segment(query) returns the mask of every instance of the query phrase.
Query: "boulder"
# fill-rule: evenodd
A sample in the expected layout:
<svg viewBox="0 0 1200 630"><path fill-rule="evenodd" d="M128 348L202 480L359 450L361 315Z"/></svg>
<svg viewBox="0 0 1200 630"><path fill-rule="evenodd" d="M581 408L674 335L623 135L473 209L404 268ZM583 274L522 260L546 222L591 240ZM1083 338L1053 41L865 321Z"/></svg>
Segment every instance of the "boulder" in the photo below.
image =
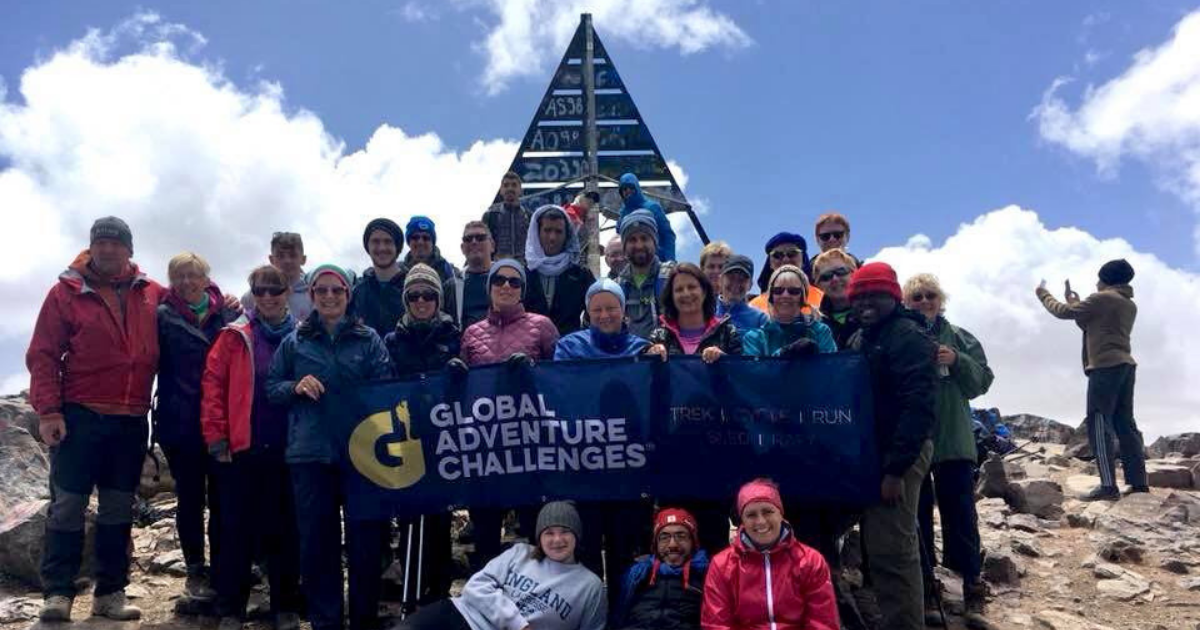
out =
<svg viewBox="0 0 1200 630"><path fill-rule="evenodd" d="M1190 572L1190 568L1188 564L1177 558L1167 558L1160 561L1159 567L1168 572L1180 575L1185 575Z"/></svg>
<svg viewBox="0 0 1200 630"><path fill-rule="evenodd" d="M1157 458L1164 458L1173 453L1177 453L1184 457L1200 456L1200 432L1191 432L1160 437L1146 449L1148 457Z"/></svg>
<svg viewBox="0 0 1200 630"><path fill-rule="evenodd" d="M0 396L0 426L7 424L18 426L29 432L37 441L41 442L39 430L39 416L28 403L27 391L18 395Z"/></svg>
<svg viewBox="0 0 1200 630"><path fill-rule="evenodd" d="M1111 538L1104 541L1097 550L1097 556L1109 562L1120 564L1129 563L1139 564L1144 560L1145 549L1139 545L1129 540L1118 538Z"/></svg>
<svg viewBox="0 0 1200 630"><path fill-rule="evenodd" d="M0 571L14 576L29 584L39 584L39 566L49 498L49 463L39 445L29 432L13 423L0 424Z"/></svg>
<svg viewBox="0 0 1200 630"><path fill-rule="evenodd" d="M1030 414L1019 414L1011 416L1004 416L1002 420L1016 438L1029 441L1059 444L1067 444L1074 436L1076 431L1070 426L1054 420Z"/></svg>
<svg viewBox="0 0 1200 630"><path fill-rule="evenodd" d="M1150 590L1150 584L1127 575L1116 579L1104 579L1097 582L1096 586L1097 590L1101 595L1118 601L1127 602Z"/></svg>
<svg viewBox="0 0 1200 630"><path fill-rule="evenodd" d="M988 498L1004 498L1008 495L1010 483L1004 461L1001 456L993 454L981 466L979 472L979 478L976 488L977 496Z"/></svg>
<svg viewBox="0 0 1200 630"><path fill-rule="evenodd" d="M1194 481L1191 467L1182 464L1188 460L1148 460L1146 464L1147 479L1150 486L1155 487L1178 489L1189 489L1193 487Z"/></svg>
<svg viewBox="0 0 1200 630"><path fill-rule="evenodd" d="M1200 578L1196 577L1191 578L1185 578L1178 581L1178 586L1182 589L1193 592L1200 591Z"/></svg>
<svg viewBox="0 0 1200 630"><path fill-rule="evenodd" d="M1010 552L1002 550L988 551L984 559L983 568L983 576L986 581L992 584L1008 584L1015 585L1020 583L1020 572L1015 560Z"/></svg>
<svg viewBox="0 0 1200 630"><path fill-rule="evenodd" d="M1011 542L1010 546L1015 553L1025 556L1036 558L1044 555L1039 545L1034 541L1030 539L1014 538Z"/></svg>
<svg viewBox="0 0 1200 630"><path fill-rule="evenodd" d="M1011 482L1009 494L1006 498L1015 511L1036 516L1047 519L1059 519L1063 513L1062 505L1064 498L1061 486L1057 482L1044 478L1035 478Z"/></svg>
<svg viewBox="0 0 1200 630"><path fill-rule="evenodd" d="M1031 514L1013 514L1007 518L1008 527L1012 529L1033 533L1039 532L1043 529L1039 524L1037 518Z"/></svg>

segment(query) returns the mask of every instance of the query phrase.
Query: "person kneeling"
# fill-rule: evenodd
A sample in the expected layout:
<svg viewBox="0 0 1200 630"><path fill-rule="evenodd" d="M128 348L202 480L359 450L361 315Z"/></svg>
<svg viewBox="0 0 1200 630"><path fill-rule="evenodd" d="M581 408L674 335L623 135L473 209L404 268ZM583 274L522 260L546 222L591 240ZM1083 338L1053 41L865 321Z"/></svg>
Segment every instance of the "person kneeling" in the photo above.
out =
<svg viewBox="0 0 1200 630"><path fill-rule="evenodd" d="M767 479L757 479L742 486L737 495L737 507L742 523L732 544L715 557L706 576L701 624L704 629L745 630L768 627L779 630L839 630L838 613L828 565L819 553L795 539L790 524L785 520L779 490L775 483Z"/></svg>
<svg viewBox="0 0 1200 630"><path fill-rule="evenodd" d="M651 629L672 630L699 629L705 575L710 560L704 550L697 548L697 524L694 516L682 508L664 508L654 518L654 556L646 556L631 567L624 577L612 627L621 630L644 630Z"/></svg>
<svg viewBox="0 0 1200 630"><path fill-rule="evenodd" d="M548 502L538 514L536 528L537 547L519 542L486 564L483 569L470 578L459 597L446 599L424 607L399 626L400 630L518 630L529 628L541 630L604 630L608 618L601 579L575 560L576 549L582 533L582 522L573 504L565 501Z"/></svg>

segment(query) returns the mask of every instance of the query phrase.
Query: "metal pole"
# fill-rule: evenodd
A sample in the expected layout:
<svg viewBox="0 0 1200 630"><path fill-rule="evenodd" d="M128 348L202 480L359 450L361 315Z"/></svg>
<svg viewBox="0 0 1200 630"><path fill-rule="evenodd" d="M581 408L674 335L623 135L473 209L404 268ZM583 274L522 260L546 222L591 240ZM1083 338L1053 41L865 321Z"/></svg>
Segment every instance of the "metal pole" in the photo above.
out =
<svg viewBox="0 0 1200 630"><path fill-rule="evenodd" d="M587 160L588 170L584 188L584 192L598 192L598 146L596 126L594 52L594 35L591 13L585 13L580 16L584 34L584 52L582 61L583 93L585 105L585 117L583 126L585 145L585 156ZM587 248L587 265L596 277L600 277L602 252L599 239L599 203L588 213L586 225L588 233Z"/></svg>

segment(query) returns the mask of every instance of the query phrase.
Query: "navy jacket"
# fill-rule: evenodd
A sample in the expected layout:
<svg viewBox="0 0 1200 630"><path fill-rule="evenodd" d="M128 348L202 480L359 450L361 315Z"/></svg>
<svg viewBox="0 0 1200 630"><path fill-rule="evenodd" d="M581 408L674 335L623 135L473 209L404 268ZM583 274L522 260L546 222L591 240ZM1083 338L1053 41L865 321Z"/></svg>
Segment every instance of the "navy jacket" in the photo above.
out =
<svg viewBox="0 0 1200 630"><path fill-rule="evenodd" d="M635 356L643 352L648 345L648 341L630 333L627 326L623 326L621 332L614 334L606 334L593 327L566 335L557 341L553 360L598 359Z"/></svg>
<svg viewBox="0 0 1200 630"><path fill-rule="evenodd" d="M654 201L647 198L642 191L639 180L633 173L625 173L619 180L622 185L633 185L634 193L625 199L619 215L618 224L618 233L620 229L620 222L630 213L639 209L645 209L651 212L655 217L658 235L657 240L657 253L659 260L664 262L676 260L676 235L661 205Z"/></svg>
<svg viewBox="0 0 1200 630"><path fill-rule="evenodd" d="M400 379L424 372L440 371L450 359L459 357L461 332L450 316L444 313L438 313L438 317L434 322L424 323L405 322L403 317L394 330L386 336L385 343L391 360L394 375Z"/></svg>

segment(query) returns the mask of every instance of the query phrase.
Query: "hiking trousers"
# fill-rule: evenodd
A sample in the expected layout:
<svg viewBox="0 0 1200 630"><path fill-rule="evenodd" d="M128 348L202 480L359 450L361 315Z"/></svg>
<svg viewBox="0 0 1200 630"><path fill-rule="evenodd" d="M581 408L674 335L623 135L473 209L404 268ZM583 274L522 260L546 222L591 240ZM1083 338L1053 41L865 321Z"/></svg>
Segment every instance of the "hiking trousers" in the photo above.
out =
<svg viewBox="0 0 1200 630"><path fill-rule="evenodd" d="M1089 443L1094 454L1101 479L1101 485L1110 488L1116 488L1115 461L1108 436L1110 432L1116 435L1126 483L1132 486L1147 486L1147 480L1143 439L1133 415L1133 398L1137 366L1130 364L1092 369L1088 375L1087 402L1087 424Z"/></svg>
<svg viewBox="0 0 1200 630"><path fill-rule="evenodd" d="M946 567L959 573L967 585L979 581L982 567L981 544L975 505L974 486L975 462L968 460L951 460L933 464L925 478L920 497L919 516L920 531L925 551L922 561L927 587L932 588L934 576L933 569L938 563L934 542L933 513L935 502L940 515L943 544L943 562Z"/></svg>

